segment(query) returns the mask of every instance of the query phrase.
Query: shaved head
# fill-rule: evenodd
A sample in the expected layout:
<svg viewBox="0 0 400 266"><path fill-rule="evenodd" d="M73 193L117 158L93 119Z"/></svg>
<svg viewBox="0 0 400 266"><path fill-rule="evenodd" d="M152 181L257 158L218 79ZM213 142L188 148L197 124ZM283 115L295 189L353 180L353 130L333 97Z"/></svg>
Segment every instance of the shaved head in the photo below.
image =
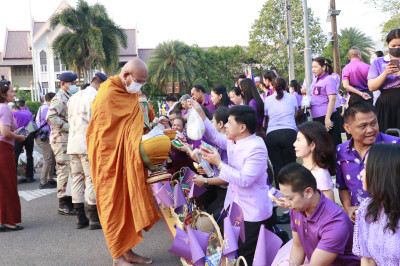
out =
<svg viewBox="0 0 400 266"><path fill-rule="evenodd" d="M136 82L142 83L146 82L148 75L148 69L145 63L145 62L138 58L134 58L126 63L121 70L121 72L119 76L122 83L128 86L132 82L130 76L132 76L135 80L136 78Z"/></svg>
<svg viewBox="0 0 400 266"><path fill-rule="evenodd" d="M351 47L348 53L348 58L350 59L357 58L361 57L361 52L359 48L355 46Z"/></svg>

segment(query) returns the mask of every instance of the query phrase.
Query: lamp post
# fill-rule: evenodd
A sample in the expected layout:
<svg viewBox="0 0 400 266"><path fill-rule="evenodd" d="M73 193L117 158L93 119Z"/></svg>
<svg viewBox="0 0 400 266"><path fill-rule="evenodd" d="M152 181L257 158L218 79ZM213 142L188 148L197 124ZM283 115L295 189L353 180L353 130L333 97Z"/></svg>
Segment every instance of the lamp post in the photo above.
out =
<svg viewBox="0 0 400 266"><path fill-rule="evenodd" d="M305 44L304 53L305 73L306 85L306 93L309 97L310 93L309 90L312 80L312 73L311 69L312 63L311 51L309 38L308 21L308 13L307 0L303 0L303 10L304 14L303 18L304 26L304 40Z"/></svg>
<svg viewBox="0 0 400 266"><path fill-rule="evenodd" d="M288 67L289 71L289 81L295 79L294 65L293 48L292 26L291 9L291 1L289 0L285 0L286 14L286 19L287 41L288 48L289 63Z"/></svg>

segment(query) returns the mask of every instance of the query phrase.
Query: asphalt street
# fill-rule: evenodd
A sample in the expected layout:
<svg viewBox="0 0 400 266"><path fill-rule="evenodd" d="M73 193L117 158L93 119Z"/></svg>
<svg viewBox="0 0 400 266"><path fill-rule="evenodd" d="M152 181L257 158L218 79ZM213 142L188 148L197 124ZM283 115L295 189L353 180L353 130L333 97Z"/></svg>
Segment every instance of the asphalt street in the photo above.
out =
<svg viewBox="0 0 400 266"><path fill-rule="evenodd" d="M76 216L58 216L58 202L55 189L44 191L38 189L39 183L40 169L36 169L35 178L36 182L28 184L19 184L19 188L22 211L22 221L21 225L26 229L16 232L6 232L0 233L0 266L23 266L28 265L53 266L64 265L68 266L83 265L104 265L108 266L112 265L112 260L106 244L102 230L75 229ZM133 249L136 253L153 259L153 265L181 265L178 257L167 252L172 244L173 240L162 218L150 231L143 233L144 239L138 246ZM289 224L279 226L290 234Z"/></svg>

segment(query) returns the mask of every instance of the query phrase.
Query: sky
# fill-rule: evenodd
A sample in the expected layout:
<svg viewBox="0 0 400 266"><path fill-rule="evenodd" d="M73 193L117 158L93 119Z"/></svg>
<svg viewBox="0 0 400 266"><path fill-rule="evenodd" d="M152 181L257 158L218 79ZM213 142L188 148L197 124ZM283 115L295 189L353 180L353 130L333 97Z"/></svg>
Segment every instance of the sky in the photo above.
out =
<svg viewBox="0 0 400 266"><path fill-rule="evenodd" d="M91 4L98 2L104 5L112 19L123 28L138 28L138 48L154 48L159 43L170 40L180 40L190 45L196 44L201 47L220 46L248 45L250 27L258 17L265 0L201 0L147 0L143 1L133 0L86 0ZM356 27L369 36L377 43L375 49L382 49L380 25L389 19L389 15L381 12L365 0L336 0L336 9L341 10L340 14L337 18L338 30L348 27ZM11 30L30 30L30 12L35 21L46 21L57 8L61 0L31 0L31 13L29 6L29 0L8 1L6 5L2 5L2 13L0 17L0 51L3 51L6 25ZM331 31L331 24L326 22L329 4L329 0L308 0L308 5L320 20L323 31L327 33ZM67 0L72 7L76 5L77 0Z"/></svg>

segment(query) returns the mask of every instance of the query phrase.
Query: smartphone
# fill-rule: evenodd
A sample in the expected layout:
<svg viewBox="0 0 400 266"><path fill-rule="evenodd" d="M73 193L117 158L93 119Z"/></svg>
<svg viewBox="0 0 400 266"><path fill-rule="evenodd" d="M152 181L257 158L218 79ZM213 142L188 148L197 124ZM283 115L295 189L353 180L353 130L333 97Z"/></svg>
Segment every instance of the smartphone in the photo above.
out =
<svg viewBox="0 0 400 266"><path fill-rule="evenodd" d="M392 58L391 60L390 58L390 64L395 65L398 67L396 68L400 68L400 59L396 58Z"/></svg>

